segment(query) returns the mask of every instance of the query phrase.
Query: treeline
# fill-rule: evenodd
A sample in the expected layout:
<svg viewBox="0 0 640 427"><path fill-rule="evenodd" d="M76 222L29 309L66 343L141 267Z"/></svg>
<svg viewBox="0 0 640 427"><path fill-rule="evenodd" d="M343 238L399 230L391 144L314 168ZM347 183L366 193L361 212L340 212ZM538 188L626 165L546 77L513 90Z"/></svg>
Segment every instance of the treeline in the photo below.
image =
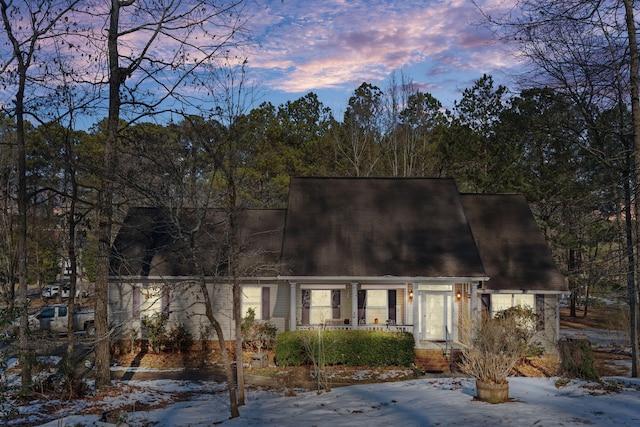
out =
<svg viewBox="0 0 640 427"><path fill-rule="evenodd" d="M265 103L228 121L188 115L176 123L123 125L118 140L116 175L110 178L114 184L115 227L130 206L148 205L176 209L201 206L228 207L231 190L234 194L234 206L260 208L285 206L290 176L348 176L453 177L462 192L513 192L525 194L552 247L556 260L575 290L592 286L624 294L624 237L625 177L631 174L631 140L618 132L620 122L629 120L617 110L595 111L588 121L581 107L560 93L548 88L530 89L514 94L485 74L465 90L449 111L435 98L408 83L394 84L384 90L365 82L350 97L343 116L338 118L312 93L278 106ZM82 250L82 266L91 281L95 272L96 187L103 169L105 128L103 120L86 131L72 131L56 123L27 127L27 185L29 197L29 283L50 283L60 271L60 260ZM0 138L0 177L5 196L2 200L2 299L11 302L15 295L15 198L17 181L15 175L15 121L4 116Z"/></svg>

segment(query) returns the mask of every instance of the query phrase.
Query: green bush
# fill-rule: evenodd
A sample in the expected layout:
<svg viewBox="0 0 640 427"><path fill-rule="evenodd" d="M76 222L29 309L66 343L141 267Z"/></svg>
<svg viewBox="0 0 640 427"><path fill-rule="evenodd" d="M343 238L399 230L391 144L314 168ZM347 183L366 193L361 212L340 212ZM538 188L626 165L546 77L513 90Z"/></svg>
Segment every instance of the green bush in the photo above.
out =
<svg viewBox="0 0 640 427"><path fill-rule="evenodd" d="M414 360L414 339L412 334L380 331L340 330L324 330L319 333L315 331L293 331L280 333L276 339L276 363L280 366L297 366L309 364L314 360L318 360L318 354L307 355L304 348L318 349L318 339L322 340L322 347L324 351L324 360L327 365L335 365L342 364L350 366L410 366Z"/></svg>
<svg viewBox="0 0 640 427"><path fill-rule="evenodd" d="M186 351L190 349L194 342L192 334L189 331L184 325L180 325L171 329L165 340L165 346L168 351L173 352L181 353Z"/></svg>
<svg viewBox="0 0 640 427"><path fill-rule="evenodd" d="M146 331L150 346L155 353L159 353L162 345L165 338L166 328L166 323L168 319L168 315L163 313L150 317L143 319L142 323L146 330Z"/></svg>
<svg viewBox="0 0 640 427"><path fill-rule="evenodd" d="M561 368L564 375L571 377L575 377L587 380L599 380L599 375L596 368L595 359L593 355L589 340L576 338L577 339L566 339L559 342L559 350L561 361Z"/></svg>

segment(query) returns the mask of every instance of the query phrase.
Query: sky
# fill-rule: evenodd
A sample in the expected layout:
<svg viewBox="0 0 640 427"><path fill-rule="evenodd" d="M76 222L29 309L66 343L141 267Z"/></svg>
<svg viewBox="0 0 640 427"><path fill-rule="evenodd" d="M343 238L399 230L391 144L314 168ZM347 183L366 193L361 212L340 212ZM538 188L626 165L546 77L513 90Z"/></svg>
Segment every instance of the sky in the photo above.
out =
<svg viewBox="0 0 640 427"><path fill-rule="evenodd" d="M479 25L482 16L471 0L332 0L314 1L292 0L255 0L250 9L249 28L255 44L248 56L248 76L256 81L263 94L261 98L275 105L299 98L309 92L315 92L321 101L335 112L343 111L354 90L363 82L371 83L384 90L388 87L391 75L395 72L398 81L403 75L425 92L431 93L449 109L461 97L461 92L484 74L491 74L497 83L510 87L512 77L522 66L508 46L496 44L489 29ZM489 10L493 7L490 1L481 1Z"/></svg>

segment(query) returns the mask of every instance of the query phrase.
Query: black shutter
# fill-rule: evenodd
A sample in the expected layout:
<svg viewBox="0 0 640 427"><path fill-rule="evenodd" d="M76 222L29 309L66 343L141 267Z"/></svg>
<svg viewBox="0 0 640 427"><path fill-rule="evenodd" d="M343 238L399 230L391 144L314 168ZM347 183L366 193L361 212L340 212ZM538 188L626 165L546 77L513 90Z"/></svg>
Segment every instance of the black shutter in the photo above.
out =
<svg viewBox="0 0 640 427"><path fill-rule="evenodd" d="M333 290L331 295L332 301L332 319L339 319L341 318L340 311L340 307L341 291L339 290Z"/></svg>
<svg viewBox="0 0 640 427"><path fill-rule="evenodd" d="M302 292L302 324L307 325L309 324L310 320L310 309L311 291L307 289L303 289Z"/></svg>
<svg viewBox="0 0 640 427"><path fill-rule="evenodd" d="M266 320L270 319L270 288L268 287L262 287L261 290L261 298L262 296L261 304L262 320Z"/></svg>
<svg viewBox="0 0 640 427"><path fill-rule="evenodd" d="M537 317L537 321L536 328L538 330L545 330L545 309L544 294L537 294L535 297L535 309Z"/></svg>
<svg viewBox="0 0 640 427"><path fill-rule="evenodd" d="M485 316L491 316L491 301L490 294L481 294L481 315L484 319Z"/></svg>
<svg viewBox="0 0 640 427"><path fill-rule="evenodd" d="M392 323L390 324L396 324L397 320L396 315L396 305L397 291L395 290L388 290L388 318Z"/></svg>
<svg viewBox="0 0 640 427"><path fill-rule="evenodd" d="M358 324L365 324L366 320L366 290L359 290L358 293Z"/></svg>

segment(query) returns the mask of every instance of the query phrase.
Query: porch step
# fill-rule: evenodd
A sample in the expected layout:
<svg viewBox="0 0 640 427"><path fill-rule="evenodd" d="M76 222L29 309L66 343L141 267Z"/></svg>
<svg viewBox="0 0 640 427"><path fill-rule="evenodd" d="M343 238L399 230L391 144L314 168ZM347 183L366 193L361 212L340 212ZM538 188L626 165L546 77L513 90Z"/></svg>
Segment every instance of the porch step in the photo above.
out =
<svg viewBox="0 0 640 427"><path fill-rule="evenodd" d="M444 356L442 349L414 349L414 362L417 367L422 370L432 372L451 372L451 355ZM460 355L458 350L453 349L454 365L454 370Z"/></svg>

